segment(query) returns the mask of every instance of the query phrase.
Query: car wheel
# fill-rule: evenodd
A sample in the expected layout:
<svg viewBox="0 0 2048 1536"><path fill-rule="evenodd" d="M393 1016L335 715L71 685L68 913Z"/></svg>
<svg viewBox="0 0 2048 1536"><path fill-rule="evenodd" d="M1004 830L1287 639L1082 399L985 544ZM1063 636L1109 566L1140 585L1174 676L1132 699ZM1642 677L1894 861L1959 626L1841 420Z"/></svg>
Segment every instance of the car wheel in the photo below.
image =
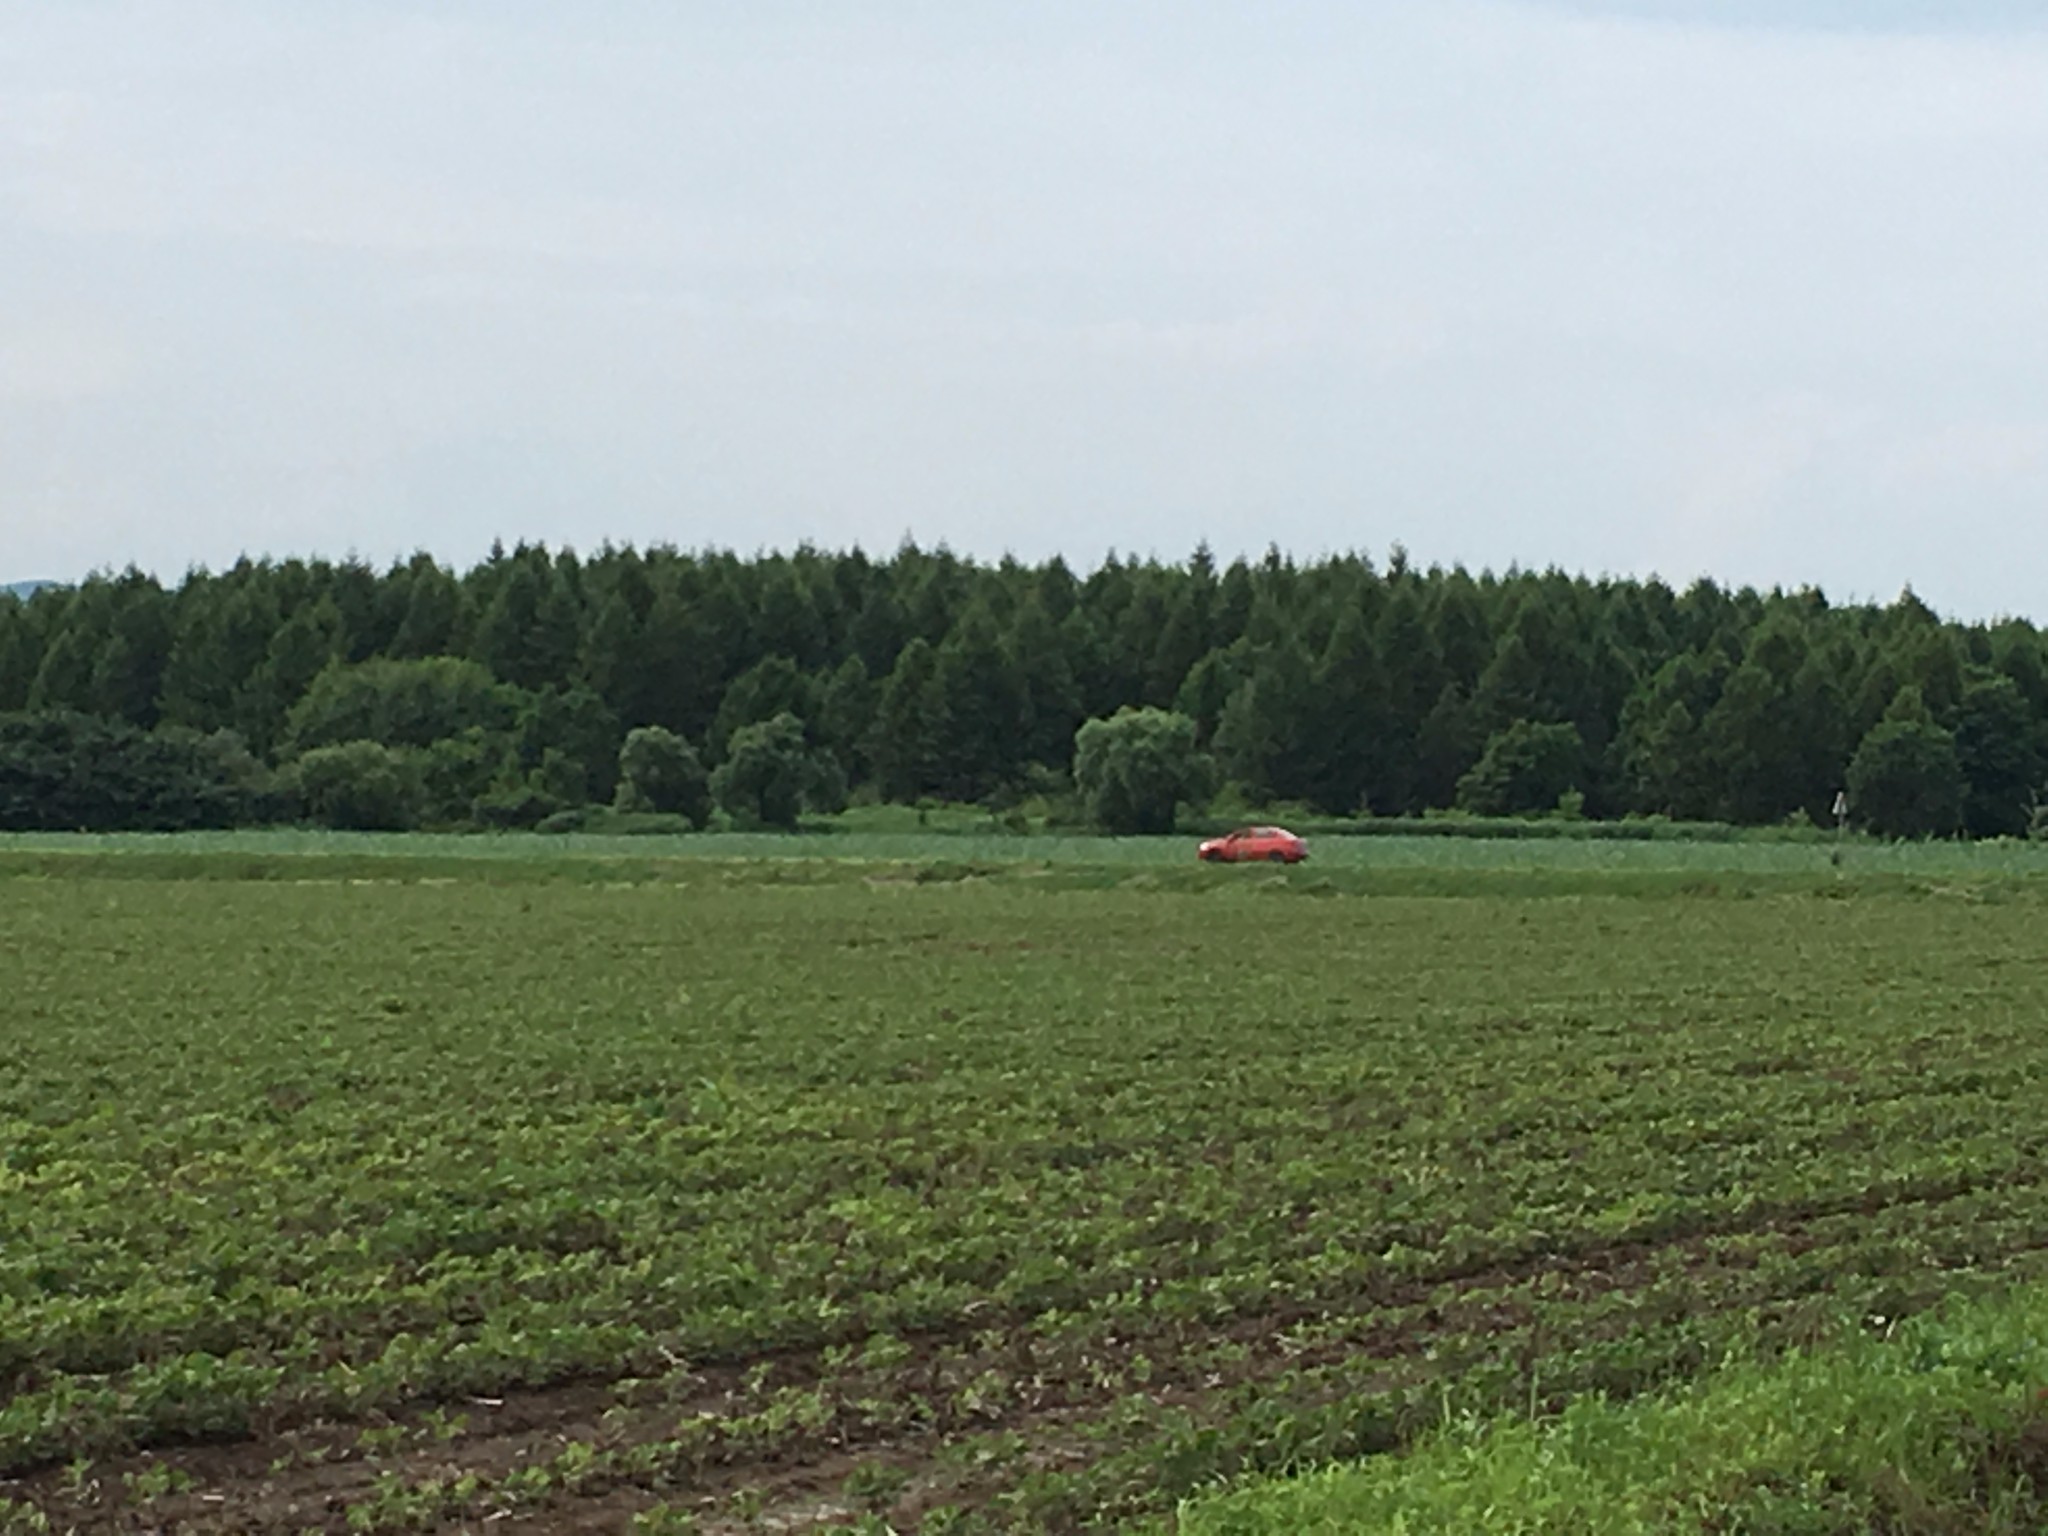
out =
<svg viewBox="0 0 2048 1536"><path fill-rule="evenodd" d="M1201 853L1201 857L1203 861L1212 863L1221 862L1222 858L1222 853L1212 850Z"/></svg>
<svg viewBox="0 0 2048 1536"><path fill-rule="evenodd" d="M1267 857L1270 862L1281 863L1287 863L1287 856L1283 851L1275 850L1268 853Z"/></svg>

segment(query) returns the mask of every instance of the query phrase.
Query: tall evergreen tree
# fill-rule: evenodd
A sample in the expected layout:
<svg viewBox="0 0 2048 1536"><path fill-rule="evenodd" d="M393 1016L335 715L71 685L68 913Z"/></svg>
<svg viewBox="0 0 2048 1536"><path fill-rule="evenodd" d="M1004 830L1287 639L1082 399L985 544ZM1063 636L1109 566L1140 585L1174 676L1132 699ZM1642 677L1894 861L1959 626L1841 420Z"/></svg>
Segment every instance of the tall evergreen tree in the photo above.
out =
<svg viewBox="0 0 2048 1536"><path fill-rule="evenodd" d="M947 729L942 745L941 791L955 800L979 800L1016 776L1018 744L1031 738L1030 700L1026 678L985 606L971 608L935 656L934 689Z"/></svg>
<svg viewBox="0 0 2048 1536"><path fill-rule="evenodd" d="M1307 798L1327 813L1349 815L1363 808L1388 809L1395 795L1389 784L1396 775L1390 741L1391 690L1363 612L1348 605L1338 620L1302 702L1306 712L1302 733L1311 760L1306 766Z"/></svg>
<svg viewBox="0 0 2048 1536"><path fill-rule="evenodd" d="M562 574L542 550L529 550L516 557L480 619L475 644L476 657L502 680L534 692L572 677L581 647L578 606Z"/></svg>
<svg viewBox="0 0 2048 1536"><path fill-rule="evenodd" d="M2043 730L2039 722L2031 716L2017 683L2000 673L1978 676L1965 687L1958 709L1954 738L1958 764L1965 782L1964 829L1973 837L2020 836L2027 832L2034 798L2044 787Z"/></svg>
<svg viewBox="0 0 2048 1536"><path fill-rule="evenodd" d="M827 679L818 698L815 732L819 745L835 754L847 779L864 781L871 772L866 748L881 694L859 653L849 655Z"/></svg>
<svg viewBox="0 0 2048 1536"><path fill-rule="evenodd" d="M1381 733L1379 781L1372 796L1375 808L1389 814L1413 814L1426 803L1422 798L1420 748L1423 727L1452 680L1413 580L1403 580L1390 590L1375 622L1373 646L1386 682Z"/></svg>
<svg viewBox="0 0 2048 1536"><path fill-rule="evenodd" d="M1211 650L1190 669L1176 697L1175 711L1195 722L1198 750L1209 751L1224 710L1239 687L1248 680L1252 658L1248 644L1240 640L1229 645Z"/></svg>
<svg viewBox="0 0 2048 1536"><path fill-rule="evenodd" d="M115 587L107 637L95 661L90 692L91 712L150 730L159 723L161 694L173 640L173 603L154 579L131 570Z"/></svg>
<svg viewBox="0 0 2048 1536"><path fill-rule="evenodd" d="M162 682L161 713L165 722L208 733L242 725L241 702L266 660L283 620L266 581L244 573L241 577L193 584L179 595L173 638Z"/></svg>
<svg viewBox="0 0 2048 1536"><path fill-rule="evenodd" d="M418 557L406 570L404 578L406 605L389 643L389 654L398 659L416 659L452 653L465 646L463 631L464 596L460 585L453 576L426 557Z"/></svg>
<svg viewBox="0 0 2048 1536"><path fill-rule="evenodd" d="M1418 728L1414 752L1414 792L1417 809L1448 809L1455 803L1458 784L1477 762L1487 742L1478 711L1456 681L1447 684Z"/></svg>
<svg viewBox="0 0 2048 1536"><path fill-rule="evenodd" d="M714 762L724 759L733 735L741 728L787 715L808 728L818 711L818 684L789 657L771 654L736 678L724 693L707 738L708 757Z"/></svg>
<svg viewBox="0 0 2048 1536"><path fill-rule="evenodd" d="M937 678L937 656L932 646L920 636L907 643L883 686L867 750L879 786L888 800L911 802L935 791L943 781L947 738L950 728Z"/></svg>
<svg viewBox="0 0 2048 1536"><path fill-rule="evenodd" d="M647 613L636 663L629 662L614 684L618 694L617 711L627 726L656 725L689 740L703 741L716 711L721 687L722 651L701 612L670 582L660 582Z"/></svg>
<svg viewBox="0 0 2048 1536"><path fill-rule="evenodd" d="M1012 620L1012 649L1024 692L1023 713L1027 723L1022 760L1048 769L1062 767L1070 759L1074 738L1082 720L1081 689L1066 649L1066 633L1054 618L1037 589L1026 590Z"/></svg>
<svg viewBox="0 0 2048 1536"><path fill-rule="evenodd" d="M1666 662L1630 700L1623 712L1619 745L1628 802L1634 810L1688 820L1710 818L1722 793L1700 726L1718 702L1731 666L1723 651L1712 649L1705 653L1686 651Z"/></svg>
<svg viewBox="0 0 2048 1536"><path fill-rule="evenodd" d="M0 596L0 713L19 711L26 708L40 658L25 604L16 598Z"/></svg>
<svg viewBox="0 0 2048 1536"><path fill-rule="evenodd" d="M333 601L325 596L289 614L273 636L262 666L258 667L235 701L241 735L259 752L269 753L280 743L287 716L324 669L344 655L343 621Z"/></svg>
<svg viewBox="0 0 2048 1536"><path fill-rule="evenodd" d="M1213 744L1221 769L1256 799L1268 801L1307 800L1315 790L1312 756L1305 727L1311 716L1312 675L1306 659L1292 643L1275 643L1257 656L1249 679L1233 694L1218 723Z"/></svg>
<svg viewBox="0 0 2048 1536"><path fill-rule="evenodd" d="M29 705L33 710L91 712L96 702L93 683L103 639L68 611L43 653L30 690Z"/></svg>

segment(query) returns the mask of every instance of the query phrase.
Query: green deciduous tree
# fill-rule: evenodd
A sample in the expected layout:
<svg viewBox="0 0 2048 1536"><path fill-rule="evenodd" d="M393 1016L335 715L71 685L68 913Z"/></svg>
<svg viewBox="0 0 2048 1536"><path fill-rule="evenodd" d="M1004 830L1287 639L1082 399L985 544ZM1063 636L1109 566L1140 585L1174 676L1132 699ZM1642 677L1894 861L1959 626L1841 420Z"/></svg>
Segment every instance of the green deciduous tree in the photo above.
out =
<svg viewBox="0 0 2048 1536"><path fill-rule="evenodd" d="M376 659L352 664L338 659L322 670L288 714L280 745L290 754L351 741L368 740L396 747L420 747L473 730L496 734L511 730L518 713L518 692L498 682L482 664L463 658L440 656L408 660Z"/></svg>
<svg viewBox="0 0 2048 1536"><path fill-rule="evenodd" d="M1566 795L1579 789L1585 769L1584 744L1576 727L1565 723L1538 723L1524 719L1490 737L1481 759L1458 785L1458 806L1480 815L1524 815L1554 810Z"/></svg>
<svg viewBox="0 0 2048 1536"><path fill-rule="evenodd" d="M617 804L622 811L681 815L701 830L709 821L713 807L709 777L693 747L683 738L661 727L642 727L629 732L619 754Z"/></svg>
<svg viewBox="0 0 2048 1536"><path fill-rule="evenodd" d="M1126 709L1109 718L1090 719L1077 732L1074 766L1075 785L1092 819L1105 830L1122 836L1172 832L1180 807L1206 799L1215 789L1214 762L1197 747L1194 721L1184 715L1158 709Z"/></svg>
<svg viewBox="0 0 2048 1536"><path fill-rule="evenodd" d="M358 741L315 749L300 757L292 770L307 814L315 823L338 830L403 831L418 825L424 792L416 766L401 752L376 742Z"/></svg>
<svg viewBox="0 0 2048 1536"><path fill-rule="evenodd" d="M1880 722L1865 736L1850 764L1847 776L1849 803L1856 819L1881 835L1895 837L1945 836L1959 830L1964 809L1966 786L1953 735L1923 718L1913 718L1909 712Z"/></svg>
<svg viewBox="0 0 2048 1536"><path fill-rule="evenodd" d="M741 824L794 830L803 809L836 810L844 803L844 778L831 754L814 750L806 741L803 723L793 715L785 714L741 728L735 733L726 758L712 776L712 792L720 808Z"/></svg>

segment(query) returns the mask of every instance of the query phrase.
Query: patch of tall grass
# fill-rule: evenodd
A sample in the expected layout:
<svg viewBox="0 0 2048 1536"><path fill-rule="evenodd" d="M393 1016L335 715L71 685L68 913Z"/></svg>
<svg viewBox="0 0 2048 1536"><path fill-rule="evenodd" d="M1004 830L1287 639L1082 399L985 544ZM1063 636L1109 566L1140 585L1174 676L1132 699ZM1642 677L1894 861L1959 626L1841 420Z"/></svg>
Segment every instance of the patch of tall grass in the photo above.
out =
<svg viewBox="0 0 2048 1536"><path fill-rule="evenodd" d="M1183 1507L1180 1536L1311 1536L1315 1533L1486 1533L1490 1536L1641 1536L1695 1532L1840 1533L1882 1531L1895 1536L2037 1532L2048 1528L2048 1288L2032 1285L2001 1298L1911 1319L1892 1330L1764 1364L1738 1365L1683 1390L1628 1403L1583 1399L1554 1419L1475 1420L1450 1424L1411 1453L1227 1493Z"/></svg>

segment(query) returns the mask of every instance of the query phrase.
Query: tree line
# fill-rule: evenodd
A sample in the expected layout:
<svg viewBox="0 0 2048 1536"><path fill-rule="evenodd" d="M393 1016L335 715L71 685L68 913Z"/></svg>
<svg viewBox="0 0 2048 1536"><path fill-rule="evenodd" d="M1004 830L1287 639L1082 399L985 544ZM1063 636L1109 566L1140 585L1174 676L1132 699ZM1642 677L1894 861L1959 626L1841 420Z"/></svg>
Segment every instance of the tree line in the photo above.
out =
<svg viewBox="0 0 2048 1536"><path fill-rule="evenodd" d="M1059 561L982 563L908 544L887 558L809 549L760 556L608 547L589 556L523 544L459 572L423 555L382 571L358 562L248 561L168 585L133 569L0 602L0 825L216 824L296 812L349 821L528 823L567 806L648 800L646 786L717 776L769 820L846 800L994 802L1070 790L1079 728L1127 709L1168 712L1186 723L1165 732L1252 805L1302 805L1328 815L1645 815L1743 824L1828 820L1844 789L1858 821L1886 834L2025 835L2048 768L2048 643L2029 622L1947 623L1908 591L1891 604L1833 605L1820 593L1411 566L1404 556L1216 562L1204 548L1180 563L1112 557L1084 574ZM635 731L648 782L620 781Z"/></svg>

